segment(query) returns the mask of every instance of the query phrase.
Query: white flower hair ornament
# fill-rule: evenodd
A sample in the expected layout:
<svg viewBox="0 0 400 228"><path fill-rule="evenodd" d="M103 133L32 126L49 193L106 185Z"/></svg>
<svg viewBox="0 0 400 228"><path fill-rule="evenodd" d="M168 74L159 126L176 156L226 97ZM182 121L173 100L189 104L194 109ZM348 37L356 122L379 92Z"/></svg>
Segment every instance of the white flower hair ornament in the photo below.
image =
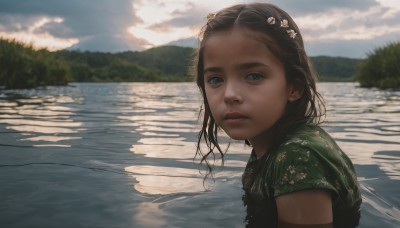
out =
<svg viewBox="0 0 400 228"><path fill-rule="evenodd" d="M287 29L286 31L290 38L295 39L297 34L294 29L289 29L289 24L287 20L285 19L283 19L280 24L280 27L283 28ZM266 22L267 22L268 25L274 25L276 24L276 20L275 17L269 17Z"/></svg>
<svg viewBox="0 0 400 228"><path fill-rule="evenodd" d="M275 18L274 17L270 17L267 19L267 23L271 25L275 24Z"/></svg>
<svg viewBox="0 0 400 228"><path fill-rule="evenodd" d="M288 21L285 19L284 18L281 22L281 25L280 26L284 28L288 28L289 26L288 25Z"/></svg>
<svg viewBox="0 0 400 228"><path fill-rule="evenodd" d="M297 33L292 29L288 30L287 31L287 32L290 38L294 39L296 37Z"/></svg>

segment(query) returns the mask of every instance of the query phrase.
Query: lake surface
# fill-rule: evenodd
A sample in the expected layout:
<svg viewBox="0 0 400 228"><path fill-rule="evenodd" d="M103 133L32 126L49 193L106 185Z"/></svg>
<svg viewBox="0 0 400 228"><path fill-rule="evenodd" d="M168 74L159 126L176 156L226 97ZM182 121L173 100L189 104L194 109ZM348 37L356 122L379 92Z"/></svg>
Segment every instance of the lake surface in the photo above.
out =
<svg viewBox="0 0 400 228"><path fill-rule="evenodd" d="M200 97L196 87L191 83L112 83L108 84L79 83L66 87L51 87L33 90L0 90L0 227L7 227L244 227L245 211L242 201L241 176L251 149L238 142L233 142L226 156L225 167L216 167L215 180L206 182L207 192L203 186L203 167L198 165L198 159L193 160L199 123L197 119L200 106ZM361 185L363 198L361 227L400 227L400 91L388 91L360 88L354 83L319 83L318 87L324 96L328 106L328 120L323 126L337 141L354 163Z"/></svg>

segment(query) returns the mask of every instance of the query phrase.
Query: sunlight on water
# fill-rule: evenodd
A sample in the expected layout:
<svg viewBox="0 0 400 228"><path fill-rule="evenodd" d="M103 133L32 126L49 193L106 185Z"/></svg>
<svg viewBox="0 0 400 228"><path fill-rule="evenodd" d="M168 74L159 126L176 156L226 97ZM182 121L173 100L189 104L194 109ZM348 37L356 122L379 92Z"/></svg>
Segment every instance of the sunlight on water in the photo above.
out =
<svg viewBox="0 0 400 228"><path fill-rule="evenodd" d="M396 152L400 151L400 91L355 88L345 83L337 84L334 90L328 89L329 84L320 83L319 86L324 96L327 103L328 115L328 121L325 125L335 138L344 151L348 154L355 164L372 165L379 165L380 169L390 178L399 180L400 166ZM376 154L384 152L396 159L389 162Z"/></svg>
<svg viewBox="0 0 400 228"><path fill-rule="evenodd" d="M15 107L19 104L15 102L0 101L0 107Z"/></svg>
<svg viewBox="0 0 400 228"><path fill-rule="evenodd" d="M142 227L164 227L169 223L166 219L167 216L168 218L168 214L164 212L164 211L160 209L158 204L154 203L143 202L138 205L140 209L134 216L135 222L136 220L135 225Z"/></svg>
<svg viewBox="0 0 400 228"><path fill-rule="evenodd" d="M66 140L80 139L83 137L74 137L56 136L36 136L38 137L33 137L29 138L21 139L22 141L26 140L27 141L41 141L52 142L56 142Z"/></svg>
<svg viewBox="0 0 400 228"><path fill-rule="evenodd" d="M14 130L16 131L25 132L40 133L49 134L68 133L78 133L79 131L79 129L60 128L54 127L33 126L28 125L23 125L25 126L10 126L6 128Z"/></svg>
<svg viewBox="0 0 400 228"><path fill-rule="evenodd" d="M125 170L135 174L133 175L138 182L134 187L138 191L145 194L160 195L165 195L175 193L200 192L204 191L203 184L202 186L203 179L198 170L180 168L170 167L146 166L133 166L131 167L126 167Z"/></svg>
<svg viewBox="0 0 400 228"><path fill-rule="evenodd" d="M46 95L40 96L33 96L31 97L27 94L10 93L8 99L12 99L14 101L0 100L0 124L7 124L6 129L12 130L23 133L21 138L19 140L23 141L42 142L44 144L33 144L34 147L71 147L67 144L47 144L56 142L81 139L82 137L75 135L78 133L86 129L82 128L82 123L75 121L70 117L74 115L72 109L62 105L75 102L71 97L61 95L55 96L50 96ZM23 92L29 92L27 89Z"/></svg>
<svg viewBox="0 0 400 228"><path fill-rule="evenodd" d="M185 142L179 142L172 140L161 140L164 141L168 141L168 143L161 145L156 145L152 144L148 145L133 145L131 149L129 150L136 154L142 154L146 156L146 157L161 158L184 159L188 159L193 158L193 153L190 153L194 150L193 143ZM169 142L170 144L175 143L175 145L168 145ZM188 148L193 148L193 150L188 150ZM159 141L160 143L160 140L156 140Z"/></svg>
<svg viewBox="0 0 400 228"><path fill-rule="evenodd" d="M252 149L241 142L231 140L222 133L219 139L224 152L230 143L223 168L220 155L216 155L213 177L203 183L206 167L198 164L201 157L194 158L200 124L198 120L201 98L193 83L78 83L68 87L53 87L35 90L0 91L0 142L2 171L0 175L3 184L0 191L4 198L0 212L14 219L23 217L27 224L43 221L38 227L48 221L48 208L58 211L61 219L73 217L77 220L100 221L103 227L220 227L243 227L245 212L242 201L241 176ZM321 83L317 85L325 98L328 112L327 121L322 125L336 140L355 165L362 189L363 203L361 227L396 227L400 217L400 181L400 91L396 91L358 88L355 83Z"/></svg>
<svg viewBox="0 0 400 228"><path fill-rule="evenodd" d="M182 167L185 162L193 158L195 149L193 142L188 140L183 135L198 131L193 121L197 118L197 111L198 107L195 103L186 101L179 96L170 96L177 93L161 90L159 86L150 86L146 92L140 89L131 88L137 96L133 97L135 109L146 110L150 114L118 117L121 119L135 122L138 126L134 131L143 136L129 150L136 155L143 155L148 158L159 158L180 160L182 164L177 163L176 166ZM202 174L201 176L198 169L193 169L159 166L136 166L125 167L126 171L132 173L138 183L134 185L135 190L144 194L161 195L180 193L194 193L204 191Z"/></svg>

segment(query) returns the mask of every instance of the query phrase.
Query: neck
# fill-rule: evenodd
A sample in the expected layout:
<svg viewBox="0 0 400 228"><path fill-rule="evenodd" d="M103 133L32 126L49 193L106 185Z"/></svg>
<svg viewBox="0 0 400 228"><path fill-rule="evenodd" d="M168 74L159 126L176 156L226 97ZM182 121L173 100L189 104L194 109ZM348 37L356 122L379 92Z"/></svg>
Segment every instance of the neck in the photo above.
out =
<svg viewBox="0 0 400 228"><path fill-rule="evenodd" d="M261 158L265 153L267 153L270 147L269 139L268 141L267 138L261 138L259 139L253 139L249 140L249 141L253 148L256 155L257 159Z"/></svg>
<svg viewBox="0 0 400 228"><path fill-rule="evenodd" d="M274 133L269 129L253 138L249 139L248 140L252 146L256 155L257 159L261 158L264 154L268 153L269 150L272 144L273 138Z"/></svg>

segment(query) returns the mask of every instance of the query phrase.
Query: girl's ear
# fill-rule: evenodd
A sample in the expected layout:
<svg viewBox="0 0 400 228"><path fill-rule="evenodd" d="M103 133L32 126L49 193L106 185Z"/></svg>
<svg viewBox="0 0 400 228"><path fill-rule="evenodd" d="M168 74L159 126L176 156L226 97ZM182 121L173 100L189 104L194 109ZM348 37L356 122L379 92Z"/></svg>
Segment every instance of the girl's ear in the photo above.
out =
<svg viewBox="0 0 400 228"><path fill-rule="evenodd" d="M293 102L297 100L302 96L303 92L303 90L301 90L295 86L290 86L289 90L289 94L288 99L290 102Z"/></svg>

